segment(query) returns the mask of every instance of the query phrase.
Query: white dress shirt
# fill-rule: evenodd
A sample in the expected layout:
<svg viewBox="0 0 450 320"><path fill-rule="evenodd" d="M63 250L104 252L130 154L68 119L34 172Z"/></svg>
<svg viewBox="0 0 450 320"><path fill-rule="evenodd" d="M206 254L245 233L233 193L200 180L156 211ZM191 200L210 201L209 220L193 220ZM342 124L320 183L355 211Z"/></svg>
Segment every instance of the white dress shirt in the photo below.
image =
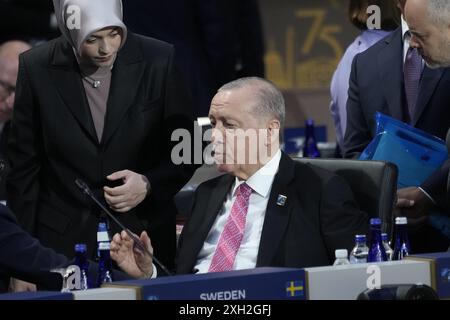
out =
<svg viewBox="0 0 450 320"><path fill-rule="evenodd" d="M232 206L236 198L236 191L240 184L246 182L253 190L249 200L249 204L243 238L233 266L233 270L250 269L255 267L259 248L260 239L265 217L266 210L269 199L273 181L278 170L281 157L280 149L271 160L254 174L246 181L240 180L236 178L218 215L209 233L199 254L195 268L200 273L204 273L208 272L211 262L221 234L226 223L227 219L231 212Z"/></svg>

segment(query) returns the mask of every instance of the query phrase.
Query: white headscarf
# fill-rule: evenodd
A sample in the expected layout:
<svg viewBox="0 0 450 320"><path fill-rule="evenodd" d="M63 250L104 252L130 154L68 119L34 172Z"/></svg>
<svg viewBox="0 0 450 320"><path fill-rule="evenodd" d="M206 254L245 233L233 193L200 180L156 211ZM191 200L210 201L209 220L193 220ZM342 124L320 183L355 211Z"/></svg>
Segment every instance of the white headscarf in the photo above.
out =
<svg viewBox="0 0 450 320"><path fill-rule="evenodd" d="M59 29L67 40L71 44L78 56L81 56L81 46L92 34L107 27L117 27L122 29L122 41L121 48L124 44L127 36L127 28L123 22L123 9L121 0L53 0L55 10L55 14L58 22ZM73 28L73 18L77 14L73 12L80 12L80 29ZM75 6L80 11L71 11L69 6ZM70 24L70 30L68 26Z"/></svg>

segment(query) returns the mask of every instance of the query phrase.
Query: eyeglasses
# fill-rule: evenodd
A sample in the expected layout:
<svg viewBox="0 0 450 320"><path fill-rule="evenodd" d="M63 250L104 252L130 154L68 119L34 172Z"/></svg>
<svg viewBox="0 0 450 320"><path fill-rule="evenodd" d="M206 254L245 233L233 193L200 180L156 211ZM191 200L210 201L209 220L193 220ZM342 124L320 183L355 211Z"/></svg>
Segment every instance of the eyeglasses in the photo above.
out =
<svg viewBox="0 0 450 320"><path fill-rule="evenodd" d="M9 84L1 80L0 81L0 101L4 101L5 100L14 93L15 93L16 87Z"/></svg>

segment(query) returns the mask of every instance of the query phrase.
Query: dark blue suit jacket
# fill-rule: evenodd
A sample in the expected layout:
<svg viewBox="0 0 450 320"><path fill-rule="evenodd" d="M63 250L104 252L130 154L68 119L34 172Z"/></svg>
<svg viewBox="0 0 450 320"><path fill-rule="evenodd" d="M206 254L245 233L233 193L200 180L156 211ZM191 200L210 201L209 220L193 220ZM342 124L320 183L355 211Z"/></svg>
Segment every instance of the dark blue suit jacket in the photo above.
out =
<svg viewBox="0 0 450 320"><path fill-rule="evenodd" d="M21 228L18 224L14 214L9 209L0 204L0 292L5 292L7 289L9 277L15 277L33 283L35 283L48 289L61 289L62 279L58 274L48 272L50 269L63 266L68 265L69 261L65 256L61 255L50 249L41 245L38 240L34 238Z"/></svg>
<svg viewBox="0 0 450 320"><path fill-rule="evenodd" d="M344 142L344 157L357 157L374 137L376 128L374 115L377 111L381 112L404 122L406 111L403 74L403 45L401 27L390 35L354 58L350 79L347 107L347 127ZM433 70L425 67L422 76L416 108L412 123L415 127L441 138L445 139L447 131L450 126L450 69L439 69ZM430 177L426 181L422 186L439 204L445 197L445 188L448 166L440 169Z"/></svg>
<svg viewBox="0 0 450 320"><path fill-rule="evenodd" d="M74 264L74 260L70 260L63 255L57 253L51 249L42 245L38 240L25 231L20 227L14 214L6 207L0 204L0 293L7 291L10 277L12 277L36 284L39 289L60 291L62 284L62 278L59 274L48 271L55 268L65 267ZM97 279L98 264L90 260L89 269L89 274L92 279ZM130 277L124 273L114 269L114 281L128 280Z"/></svg>

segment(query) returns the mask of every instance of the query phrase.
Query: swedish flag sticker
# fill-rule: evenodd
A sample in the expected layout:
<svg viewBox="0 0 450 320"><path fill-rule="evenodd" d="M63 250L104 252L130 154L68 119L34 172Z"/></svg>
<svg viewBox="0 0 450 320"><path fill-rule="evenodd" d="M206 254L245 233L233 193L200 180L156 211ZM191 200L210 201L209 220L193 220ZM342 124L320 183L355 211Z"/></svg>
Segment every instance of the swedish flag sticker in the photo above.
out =
<svg viewBox="0 0 450 320"><path fill-rule="evenodd" d="M286 284L286 297L289 298L303 298L304 296L304 286L303 281L288 281Z"/></svg>

